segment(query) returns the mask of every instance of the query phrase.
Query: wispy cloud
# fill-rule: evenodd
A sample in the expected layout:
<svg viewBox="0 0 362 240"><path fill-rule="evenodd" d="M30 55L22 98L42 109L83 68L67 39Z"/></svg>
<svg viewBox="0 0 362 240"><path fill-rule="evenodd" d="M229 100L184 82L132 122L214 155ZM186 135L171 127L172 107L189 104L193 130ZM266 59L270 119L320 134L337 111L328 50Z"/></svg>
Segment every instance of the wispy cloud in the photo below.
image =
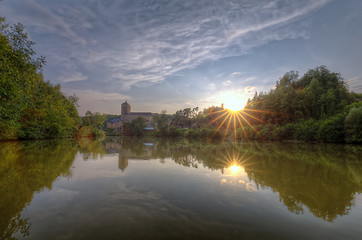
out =
<svg viewBox="0 0 362 240"><path fill-rule="evenodd" d="M225 82L224 80L223 85L228 86L233 83L231 82L233 81L228 80L226 81Z"/></svg>
<svg viewBox="0 0 362 240"><path fill-rule="evenodd" d="M80 72L74 72L74 73L66 75L67 76L61 76L60 75L59 80L64 83L66 82L83 81L88 79L89 78L82 73Z"/></svg>
<svg viewBox="0 0 362 240"><path fill-rule="evenodd" d="M39 4L33 0L22 1L18 0L12 0L11 3L13 7L11 8L5 7L8 12L8 14L12 14L16 20L24 24L29 25L33 27L38 31L44 33L56 33L61 35L75 42L85 45L86 41L72 30L70 25L62 18L47 8Z"/></svg>
<svg viewBox="0 0 362 240"><path fill-rule="evenodd" d="M292 29L287 23L298 20L298 18L314 11L329 2L325 0L318 1L296 1L291 4L277 4L264 6L266 2L260 1L251 1L235 3L217 1L197 3L188 1L174 2L164 5L146 7L145 10L140 10L138 5L121 14L130 19L130 26L121 26L121 32L128 32L133 38L120 38L123 45L118 54L112 53L106 57L106 65L111 67L114 78L124 81L126 85L133 85L145 81L158 82L179 71L188 68L192 68L208 60L214 60L235 55L239 55L258 45L274 40L280 40L286 38L305 37L305 32L298 28ZM138 18L127 16L129 14L138 14ZM236 45L236 51L229 48ZM251 7L244 7L250 5Z"/></svg>
<svg viewBox="0 0 362 240"><path fill-rule="evenodd" d="M91 103L95 101L103 108L107 103L124 100L127 96L120 94L112 94L108 92L119 92L137 86L149 86L184 73L186 69L194 69L201 64L248 53L251 49L276 40L299 38L307 38L309 34L306 30L308 26L307 17L325 5L331 0L244 0L240 1L224 0L180 0L160 2L156 1L113 0L105 1L77 1L14 0L3 2L0 6L0 14L4 13L12 19L24 23L41 42L35 46L41 50L37 53L48 56L48 64L46 71L52 73L46 76L61 83L67 83L67 87L77 81L82 83L75 83L98 91L84 90L76 92L87 107L94 108ZM247 77L248 73L241 74L238 69L224 70L222 75L215 72L216 82L202 81L203 90L211 92L218 88L229 88L237 83L246 83L242 87L258 84L250 83L255 77ZM225 83L217 87L217 81ZM239 91L247 93L244 88Z"/></svg>
<svg viewBox="0 0 362 240"><path fill-rule="evenodd" d="M23 20L44 32L57 32L71 40L87 46L87 51L79 49L78 59L80 63L93 65L108 70L111 80L120 82L126 88L147 82L152 83L160 82L182 70L193 68L207 61L244 54L250 49L273 40L279 40L287 38L307 37L302 25L295 25L301 17L314 12L326 4L330 0L276 1L197 1L172 1L163 3L144 1L137 2L131 1L86 2L73 8L76 3L69 2L70 6L57 4L57 10L50 11L32 0L26 2L24 8L31 8L32 11L17 10ZM289 23L295 24L290 27ZM79 30L76 34L75 29Z"/></svg>
<svg viewBox="0 0 362 240"><path fill-rule="evenodd" d="M237 78L239 78L241 76L241 72L232 72L234 73L230 74L230 77Z"/></svg>
<svg viewBox="0 0 362 240"><path fill-rule="evenodd" d="M252 94L256 92L257 90L257 88L253 86L249 86L245 88L244 91L245 94Z"/></svg>
<svg viewBox="0 0 362 240"><path fill-rule="evenodd" d="M249 82L254 80L257 78L254 76L250 77L249 77L242 81L245 82Z"/></svg>
<svg viewBox="0 0 362 240"><path fill-rule="evenodd" d="M362 88L362 77L358 76L351 78L347 80L346 81L348 86L351 91L361 92Z"/></svg>

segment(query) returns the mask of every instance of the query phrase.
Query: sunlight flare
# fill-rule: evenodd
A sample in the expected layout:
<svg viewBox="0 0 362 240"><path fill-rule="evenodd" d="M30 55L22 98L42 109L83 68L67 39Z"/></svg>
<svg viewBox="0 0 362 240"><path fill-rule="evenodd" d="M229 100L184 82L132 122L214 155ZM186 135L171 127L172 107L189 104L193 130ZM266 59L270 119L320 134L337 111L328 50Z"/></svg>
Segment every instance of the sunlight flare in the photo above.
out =
<svg viewBox="0 0 362 240"><path fill-rule="evenodd" d="M231 111L239 111L243 109L246 104L247 100L245 95L234 91L229 91L227 92L223 92L220 96L220 100L224 105L225 108Z"/></svg>
<svg viewBox="0 0 362 240"><path fill-rule="evenodd" d="M228 168L230 169L232 173L237 174L241 169L241 167L237 165L233 164L235 165L233 165L230 167Z"/></svg>

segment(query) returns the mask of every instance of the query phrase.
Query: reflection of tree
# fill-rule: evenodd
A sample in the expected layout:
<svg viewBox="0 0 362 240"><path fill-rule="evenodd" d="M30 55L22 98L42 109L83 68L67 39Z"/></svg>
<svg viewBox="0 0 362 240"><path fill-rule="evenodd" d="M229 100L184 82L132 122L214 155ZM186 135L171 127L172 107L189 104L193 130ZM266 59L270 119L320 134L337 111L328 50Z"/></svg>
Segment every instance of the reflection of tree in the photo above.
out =
<svg viewBox="0 0 362 240"><path fill-rule="evenodd" d="M77 149L76 145L71 141L58 141L4 142L0 142L0 213L0 239L15 239L11 237L13 233L18 232L25 236L29 234L30 226L27 219L21 219L20 213L26 205L31 202L34 192L39 191L45 188L51 189L53 181L59 176L71 176L70 168L74 160Z"/></svg>
<svg viewBox="0 0 362 240"><path fill-rule="evenodd" d="M98 140L94 140L87 138L80 138L76 140L79 147L79 152L83 154L83 158L84 160L88 160L89 158L96 159L97 159L98 155L102 158L102 157L106 152L103 142Z"/></svg>
<svg viewBox="0 0 362 240"><path fill-rule="evenodd" d="M21 218L20 214L18 214L10 220L8 225L4 232L0 235L1 239L14 240L17 238L13 237L13 234L18 232L19 233L24 237L29 236L30 230L30 225L28 222L29 219L28 218L24 219Z"/></svg>
<svg viewBox="0 0 362 240"><path fill-rule="evenodd" d="M275 192L279 192L280 199L288 208L292 212L299 214L303 214L303 206L305 206L316 216L328 221L333 221L339 216L347 214L352 204L355 194L361 190L361 184L356 182L349 168L358 168L361 170L362 165L350 167L349 161L357 160L359 155L351 155L347 162L345 158L346 152L345 146L334 146L331 148L327 145L322 145L270 144L265 144L261 146L257 146L251 150L254 155L253 160L253 164L250 168L246 167L245 169L251 179L260 187L271 187Z"/></svg>
<svg viewBox="0 0 362 240"><path fill-rule="evenodd" d="M243 167L251 180L255 182L259 188L270 188L274 191L279 193L280 199L287 207L289 211L302 215L306 206L314 215L327 221L333 221L339 216L347 214L351 206L356 193L361 192L362 186L362 165L358 157L362 155L362 148L357 146L329 145L261 143L214 143L198 141L191 142L185 139L176 141L155 141L152 151L152 158L160 159L169 158L173 159L176 163L184 166L197 168L201 166L214 170L223 171L227 164L221 160L226 156L234 154L241 156L246 152L252 156ZM124 143L134 146L132 142Z"/></svg>
<svg viewBox="0 0 362 240"><path fill-rule="evenodd" d="M188 167L203 167L223 172L227 165L224 160L234 155L239 157L246 153L247 162L242 166L250 179L256 183L258 188L270 188L274 191L279 193L280 199L287 207L289 211L298 214L303 214L305 208L309 209L314 215L327 221L333 221L339 216L347 214L352 205L355 194L362 191L362 164L358 157L362 155L362 148L358 146L300 144L247 142L249 143L193 141L182 139L177 140L155 139L150 140L130 138L107 139L105 143L107 151L118 152L120 157L119 164L123 169L128 166L128 159L163 159L170 158L178 164ZM145 142L153 141L153 146L145 146Z"/></svg>

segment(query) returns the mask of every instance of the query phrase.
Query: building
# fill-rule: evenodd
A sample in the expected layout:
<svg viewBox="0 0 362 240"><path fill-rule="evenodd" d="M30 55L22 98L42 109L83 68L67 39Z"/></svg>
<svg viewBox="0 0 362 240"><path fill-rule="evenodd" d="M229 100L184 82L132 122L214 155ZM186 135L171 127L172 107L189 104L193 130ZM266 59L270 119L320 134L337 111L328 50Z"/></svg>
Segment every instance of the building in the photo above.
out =
<svg viewBox="0 0 362 240"><path fill-rule="evenodd" d="M124 123L129 122L130 122L138 117L142 117L145 118L146 122L146 126L147 130L150 129L152 130L152 113L150 112L131 112L131 106L126 100L125 102L121 104L121 118L119 119L113 119L108 121L107 124L107 128L114 129L118 129L122 128Z"/></svg>
<svg viewBox="0 0 362 240"><path fill-rule="evenodd" d="M121 105L121 118L123 122L123 123L130 122L138 117L142 117L145 118L147 127L148 126L151 126L152 117L152 113L150 112L131 112L131 108L130 104L126 101Z"/></svg>
<svg viewBox="0 0 362 240"><path fill-rule="evenodd" d="M114 129L118 129L122 128L123 123L122 123L121 119L117 118L118 119L112 119L107 122L107 128Z"/></svg>

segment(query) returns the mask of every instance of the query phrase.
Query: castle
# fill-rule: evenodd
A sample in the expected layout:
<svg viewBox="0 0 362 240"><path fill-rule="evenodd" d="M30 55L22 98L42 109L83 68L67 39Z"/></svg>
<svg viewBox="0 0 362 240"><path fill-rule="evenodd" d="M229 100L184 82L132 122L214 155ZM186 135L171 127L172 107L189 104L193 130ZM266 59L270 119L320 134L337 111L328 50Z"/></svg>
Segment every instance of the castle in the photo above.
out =
<svg viewBox="0 0 362 240"><path fill-rule="evenodd" d="M147 127L151 127L153 125L151 124L152 118L152 113L150 112L131 112L131 108L130 104L126 101L125 102L121 104L121 118L119 119L113 119L108 121L107 124L107 128L115 129L119 129L122 128L124 123L129 122L130 122L138 117L142 117L145 118Z"/></svg>

